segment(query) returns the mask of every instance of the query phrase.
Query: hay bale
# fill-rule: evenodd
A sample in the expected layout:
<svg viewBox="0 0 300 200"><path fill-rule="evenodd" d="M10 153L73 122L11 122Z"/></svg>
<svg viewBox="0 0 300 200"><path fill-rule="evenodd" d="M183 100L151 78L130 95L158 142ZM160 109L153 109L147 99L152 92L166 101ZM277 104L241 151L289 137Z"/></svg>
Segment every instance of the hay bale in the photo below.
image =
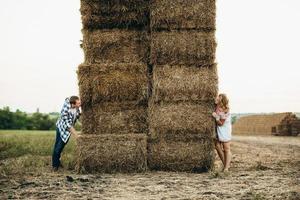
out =
<svg viewBox="0 0 300 200"><path fill-rule="evenodd" d="M204 31L211 31L215 30L216 9L216 5L215 0L152 0L151 3L150 13L151 23L151 28L156 30L163 29L173 30L176 29L196 29Z"/></svg>
<svg viewBox="0 0 300 200"><path fill-rule="evenodd" d="M149 56L149 39L145 31L125 30L115 29L110 30L97 30L93 31L85 30L82 31L83 35L83 42L82 46L85 54L85 63L117 63L141 63L139 62L147 63Z"/></svg>
<svg viewBox="0 0 300 200"><path fill-rule="evenodd" d="M146 105L141 105L134 102L119 102L121 103L113 102L106 102L108 103L94 104L89 107L89 108L82 111L82 129L83 135L84 133L101 135L99 134L114 134L143 133L147 133L148 131L147 109Z"/></svg>
<svg viewBox="0 0 300 200"><path fill-rule="evenodd" d="M193 134L175 135L171 134L168 134L148 139L148 165L150 169L155 170L175 171L198 172L206 171L213 167L214 159L214 150L213 139L211 138Z"/></svg>
<svg viewBox="0 0 300 200"><path fill-rule="evenodd" d="M125 135L83 135L77 139L77 153L78 151L77 170L80 172L104 172L108 173L117 172L144 172L147 168L147 139L146 135L127 134Z"/></svg>
<svg viewBox="0 0 300 200"><path fill-rule="evenodd" d="M267 114L255 115L245 116L240 118L234 123L232 132L235 134L248 135L271 135L272 133L272 128L275 135L276 134L279 130L274 130L274 127L281 127L285 122L288 118L294 118L293 114L291 113L278 113L274 114Z"/></svg>
<svg viewBox="0 0 300 200"><path fill-rule="evenodd" d="M150 103L149 110L149 119L150 135L152 136L168 134L172 133L173 135L180 134L189 134L202 135L208 137L212 137L214 134L215 126L215 122L211 114L214 109L214 104L209 102L201 102L197 103L193 102L181 102L177 103L164 103L156 104Z"/></svg>
<svg viewBox="0 0 300 200"><path fill-rule="evenodd" d="M163 65L169 64L170 65L195 65L197 66L213 64L215 59L215 55L216 45L214 33L207 33L196 31L175 31L167 32L153 32L151 36L151 46L150 59L152 64Z"/></svg>
<svg viewBox="0 0 300 200"><path fill-rule="evenodd" d="M149 4L148 0L95 0L81 0L81 7L80 9L82 17L81 17L84 30L85 29L122 28L141 28L145 27L149 25Z"/></svg>
<svg viewBox="0 0 300 200"><path fill-rule="evenodd" d="M91 104L92 96L92 92L91 88L92 83L89 79L91 75L90 74L90 68L92 68L88 65L80 64L77 71L78 84L79 88L79 94L81 99L82 107L85 107Z"/></svg>
<svg viewBox="0 0 300 200"><path fill-rule="evenodd" d="M162 66L158 65L154 66L153 79L153 94L152 99L156 102L165 101L163 102L176 101L187 101L191 100L196 101L213 101L218 93L218 78L217 69L216 65L211 65L203 67L197 68L199 67L176 66L164 65Z"/></svg>
<svg viewBox="0 0 300 200"><path fill-rule="evenodd" d="M86 102L98 103L115 101L119 102L124 101L146 101L148 94L148 88L147 65L131 63L132 64L101 64L89 65L83 64L79 66L78 75L80 92L80 96L85 99Z"/></svg>

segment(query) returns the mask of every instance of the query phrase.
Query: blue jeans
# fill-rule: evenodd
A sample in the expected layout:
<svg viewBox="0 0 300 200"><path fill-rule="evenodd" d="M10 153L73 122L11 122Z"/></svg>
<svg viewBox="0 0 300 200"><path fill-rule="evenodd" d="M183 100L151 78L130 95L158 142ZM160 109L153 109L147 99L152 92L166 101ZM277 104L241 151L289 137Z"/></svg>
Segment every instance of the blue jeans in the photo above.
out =
<svg viewBox="0 0 300 200"><path fill-rule="evenodd" d="M52 158L52 167L58 167L60 166L60 162L61 152L63 151L64 147L67 143L68 141L65 143L63 142L61 138L59 129L57 127L56 129L56 139L53 151Z"/></svg>

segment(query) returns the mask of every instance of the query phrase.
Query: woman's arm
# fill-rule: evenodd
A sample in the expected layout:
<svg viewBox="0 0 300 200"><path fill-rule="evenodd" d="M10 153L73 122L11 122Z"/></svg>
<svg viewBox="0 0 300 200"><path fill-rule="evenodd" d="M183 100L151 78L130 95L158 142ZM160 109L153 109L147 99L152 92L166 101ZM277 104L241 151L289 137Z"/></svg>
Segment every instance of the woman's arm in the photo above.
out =
<svg viewBox="0 0 300 200"><path fill-rule="evenodd" d="M216 120L218 126L220 126L224 125L225 119L219 119L221 120Z"/></svg>

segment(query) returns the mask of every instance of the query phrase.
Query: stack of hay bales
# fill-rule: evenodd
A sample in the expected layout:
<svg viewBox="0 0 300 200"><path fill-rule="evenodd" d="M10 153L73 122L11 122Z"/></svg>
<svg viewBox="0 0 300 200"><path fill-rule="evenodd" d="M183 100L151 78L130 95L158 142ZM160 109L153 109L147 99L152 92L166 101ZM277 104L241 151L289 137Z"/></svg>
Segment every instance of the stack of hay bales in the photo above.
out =
<svg viewBox="0 0 300 200"><path fill-rule="evenodd" d="M286 117L279 123L281 124L272 127L272 133L273 135L284 136L297 136L300 132L300 119L298 119L296 115L291 113L288 113Z"/></svg>
<svg viewBox="0 0 300 200"><path fill-rule="evenodd" d="M215 124L211 114L214 110L214 100L218 91L218 82L216 65L214 65L216 44L215 39L215 0L152 0L150 6L150 20L151 36L150 63L152 67L152 94L149 100L149 131L148 154L148 165L150 169L160 170L181 171L201 171L209 169L213 164L214 155L213 142L213 137L215 133Z"/></svg>
<svg viewBox="0 0 300 200"><path fill-rule="evenodd" d="M81 9L83 28L83 47L85 58L84 63L79 66L78 71L79 89L82 102L82 136L77 140L78 152L78 169L83 171L114 172L131 172L144 171L147 167L147 134L148 130L147 117L148 80L147 73L149 50L148 32L149 22L148 0L81 0Z"/></svg>
<svg viewBox="0 0 300 200"><path fill-rule="evenodd" d="M235 134L246 135L274 135L287 136L298 135L300 132L300 126L298 129L298 124L300 124L300 120L297 118L295 114L288 112L287 113L265 114L259 115L255 115L247 116L239 118L233 126L233 133Z"/></svg>

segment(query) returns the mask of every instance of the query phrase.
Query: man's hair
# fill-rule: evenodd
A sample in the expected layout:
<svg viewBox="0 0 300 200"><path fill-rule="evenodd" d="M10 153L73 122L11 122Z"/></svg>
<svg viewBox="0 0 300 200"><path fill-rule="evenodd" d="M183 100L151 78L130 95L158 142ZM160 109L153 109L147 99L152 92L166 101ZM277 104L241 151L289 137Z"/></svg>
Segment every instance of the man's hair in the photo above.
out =
<svg viewBox="0 0 300 200"><path fill-rule="evenodd" d="M76 104L76 101L80 99L79 98L78 96L71 96L69 102L70 100L70 104Z"/></svg>

